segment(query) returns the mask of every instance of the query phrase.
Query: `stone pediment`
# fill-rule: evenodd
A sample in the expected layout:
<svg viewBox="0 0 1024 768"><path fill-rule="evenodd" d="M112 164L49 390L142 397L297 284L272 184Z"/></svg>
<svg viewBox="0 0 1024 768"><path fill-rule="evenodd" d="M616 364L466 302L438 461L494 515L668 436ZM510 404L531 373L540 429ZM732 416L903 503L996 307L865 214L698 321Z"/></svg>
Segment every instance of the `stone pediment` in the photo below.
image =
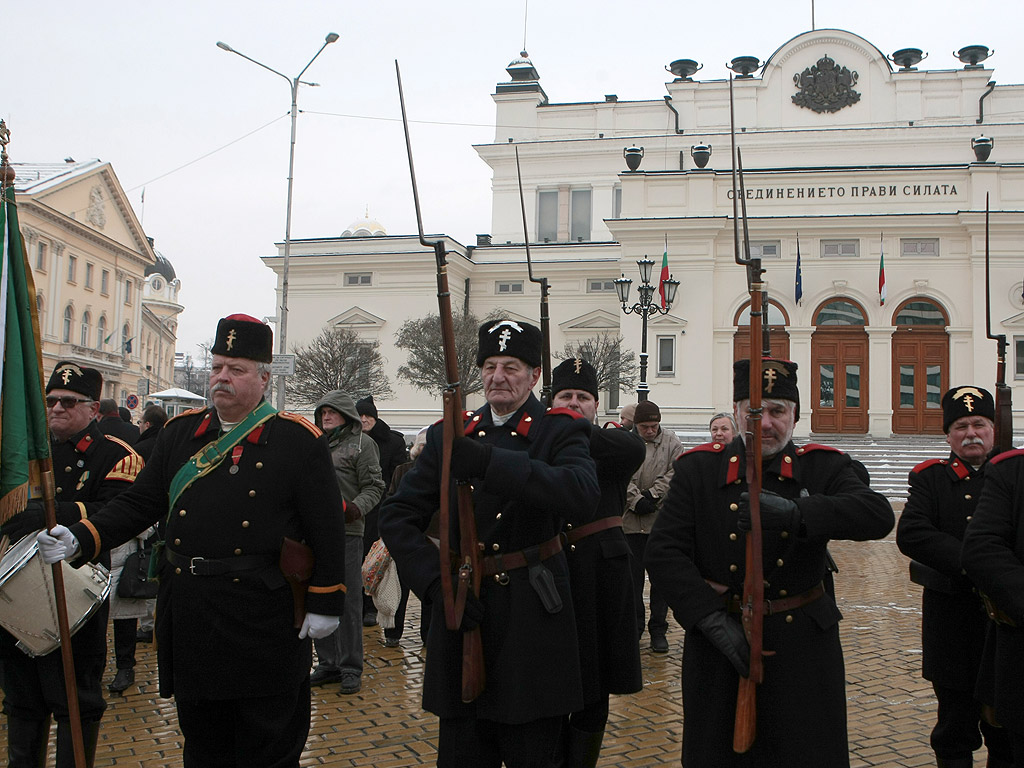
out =
<svg viewBox="0 0 1024 768"><path fill-rule="evenodd" d="M1001 325L1013 327L1024 327L1024 312L1021 312L1002 320Z"/></svg>
<svg viewBox="0 0 1024 768"><path fill-rule="evenodd" d="M377 329L382 328L387 321L357 306L355 306L330 319L327 324L332 327L345 327L353 330L374 328Z"/></svg>
<svg viewBox="0 0 1024 768"><path fill-rule="evenodd" d="M650 329L669 330L685 329L688 321L681 317L671 314L665 315L660 315L649 318L648 325Z"/></svg>
<svg viewBox="0 0 1024 768"><path fill-rule="evenodd" d="M559 328L565 333L580 332L613 332L618 333L620 329L620 315L603 309L596 309L559 324Z"/></svg>

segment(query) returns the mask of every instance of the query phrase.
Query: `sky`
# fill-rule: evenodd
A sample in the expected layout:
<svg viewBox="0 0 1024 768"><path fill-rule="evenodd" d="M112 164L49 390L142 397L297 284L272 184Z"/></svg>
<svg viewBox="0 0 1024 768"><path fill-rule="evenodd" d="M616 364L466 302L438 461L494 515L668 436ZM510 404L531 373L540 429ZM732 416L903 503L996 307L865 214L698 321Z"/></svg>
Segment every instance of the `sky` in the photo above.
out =
<svg viewBox="0 0 1024 768"><path fill-rule="evenodd" d="M174 3L103 0L92 3L50 0L3 4L4 72L0 80L0 114L12 132L9 150L13 163L98 159L110 162L146 231L182 281L178 351L199 356L197 345L212 339L218 318L237 311L261 317L275 315L275 275L260 261L284 240L290 127L290 85L285 79L216 46L219 40L293 79L333 31L341 38L324 50L302 78L320 86L300 86L291 238L335 237L367 212L392 234L415 234L416 227L396 84L394 60L401 65L425 230L447 233L466 245L490 230L490 170L472 147L494 139L494 85L510 80L504 69L525 45L551 102L602 101L607 93L625 100L662 99L670 61L688 57L704 64L695 80L727 77L726 62L742 54L767 58L787 40L812 28L812 0L735 0L725 3L587 0L465 0L345 2L338 0L180 0ZM988 63L998 84L1024 83L1024 57L1014 54L1024 22L1022 0L815 0L814 27L844 29L863 37L886 53L912 46L930 54L918 68L958 69L955 50L982 43L995 51Z"/></svg>

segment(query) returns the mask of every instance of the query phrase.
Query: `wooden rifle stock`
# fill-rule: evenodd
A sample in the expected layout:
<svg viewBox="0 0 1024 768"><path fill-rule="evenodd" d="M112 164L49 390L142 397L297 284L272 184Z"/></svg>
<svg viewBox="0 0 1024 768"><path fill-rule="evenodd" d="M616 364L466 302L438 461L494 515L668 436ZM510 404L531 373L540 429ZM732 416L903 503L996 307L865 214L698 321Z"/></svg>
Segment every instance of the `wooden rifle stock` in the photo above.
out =
<svg viewBox="0 0 1024 768"><path fill-rule="evenodd" d="M743 626L750 647L749 676L739 678L733 740L733 750L738 753L745 753L752 747L756 734L756 686L763 681L763 645L764 589L762 535L759 499L762 485L762 359L758 352L762 339L764 305L761 261L750 257L749 238L741 155L735 144L735 126L732 80L730 76L730 107L733 165L733 209L735 261L746 267L748 288L750 295L750 325L749 408L746 437L746 478L752 529L746 534L745 573L741 605ZM743 245L741 254L737 197L742 200Z"/></svg>
<svg viewBox="0 0 1024 768"><path fill-rule="evenodd" d="M447 382L443 395L443 429L439 508L440 570L446 627L453 632L459 630L469 589L479 597L482 574L471 488L465 482L456 484L460 552L454 559L451 552L450 493L452 486L451 459L454 440L463 439L462 397L447 270L446 250L443 239L428 241L424 235L399 63L396 59L396 72L420 244L434 249L437 272L437 295ZM485 666L479 627L462 634L463 642L461 692L463 702L473 702L485 687ZM452 564L457 561L459 565L459 585L453 585Z"/></svg>
<svg viewBox="0 0 1024 768"><path fill-rule="evenodd" d="M986 338L997 341L997 363L995 401L995 431L994 445L998 452L1010 451L1013 446L1012 393L1005 380L1007 345L1006 334L993 335L991 328L990 271L990 253L989 194L986 198L985 227L985 279L986 315Z"/></svg>

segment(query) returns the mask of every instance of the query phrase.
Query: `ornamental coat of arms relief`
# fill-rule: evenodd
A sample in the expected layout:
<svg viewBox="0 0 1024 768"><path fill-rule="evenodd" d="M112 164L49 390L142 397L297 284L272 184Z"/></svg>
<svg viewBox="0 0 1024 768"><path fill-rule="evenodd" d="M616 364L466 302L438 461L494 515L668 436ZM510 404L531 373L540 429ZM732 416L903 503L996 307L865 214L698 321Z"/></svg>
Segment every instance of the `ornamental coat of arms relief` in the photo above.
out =
<svg viewBox="0 0 1024 768"><path fill-rule="evenodd" d="M861 94L853 89L858 79L858 73L836 63L833 59L826 55L814 65L807 68L802 72L794 75L794 83L800 91L792 96L793 103L801 107L807 108L819 113L834 112L856 103L860 100Z"/></svg>

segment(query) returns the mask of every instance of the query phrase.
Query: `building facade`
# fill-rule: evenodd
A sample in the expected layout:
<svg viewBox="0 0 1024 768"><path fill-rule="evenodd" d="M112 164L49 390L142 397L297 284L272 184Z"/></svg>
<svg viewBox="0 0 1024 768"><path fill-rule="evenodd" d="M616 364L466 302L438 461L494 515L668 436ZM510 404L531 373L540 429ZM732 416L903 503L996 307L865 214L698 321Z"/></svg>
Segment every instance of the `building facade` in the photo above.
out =
<svg viewBox="0 0 1024 768"><path fill-rule="evenodd" d="M147 393L172 385L177 318L183 308L178 302L179 283L169 262L156 252L144 232L110 164L96 160L77 162L70 159L60 164L13 163L20 222L35 285L40 324L44 367L48 370L62 359L100 369L104 379L103 395L127 407L134 403L133 416L140 417Z"/></svg>
<svg viewBox="0 0 1024 768"><path fill-rule="evenodd" d="M739 57L733 61L736 142L742 153L751 251L763 258L774 354L799 363L802 412L797 434L843 432L876 435L941 433L941 392L963 381L995 386L996 346L986 331L1008 338L1007 381L1013 388L1018 429L1024 408L1024 85L996 85L984 46L965 47L947 69L918 69L913 48L886 56L868 41L843 30L815 30L787 41L766 59ZM732 360L748 355L749 299L744 268L735 264L729 80L694 80L697 62L677 60L663 100L626 101L607 94L602 101L557 103L548 99L536 68L525 53L509 65L510 81L497 84L494 141L475 148L493 172L491 230L470 247L449 240L452 302L482 316L499 305L521 319L537 320L539 289L527 279L516 158L518 148L534 272L551 283L551 348L601 333L621 333L633 351L641 348L641 321L623 313L613 283L621 274L638 282L637 260L650 257L659 271L664 252L680 288L670 312L650 319L648 334L650 395L673 425L697 425L731 404ZM393 335L405 320L436 311L433 257L413 236L355 237L293 241L290 268L290 337L303 344L327 325L344 325L380 342L398 398L383 405L391 421L412 427L437 413L436 398L395 381L404 353L392 346ZM990 313L986 313L986 240L990 254ZM608 406L635 398L625 391L601 397ZM642 162L632 171L623 162L627 149ZM280 277L281 255L263 259ZM802 297L796 296L798 253ZM986 237L986 200L991 210Z"/></svg>

